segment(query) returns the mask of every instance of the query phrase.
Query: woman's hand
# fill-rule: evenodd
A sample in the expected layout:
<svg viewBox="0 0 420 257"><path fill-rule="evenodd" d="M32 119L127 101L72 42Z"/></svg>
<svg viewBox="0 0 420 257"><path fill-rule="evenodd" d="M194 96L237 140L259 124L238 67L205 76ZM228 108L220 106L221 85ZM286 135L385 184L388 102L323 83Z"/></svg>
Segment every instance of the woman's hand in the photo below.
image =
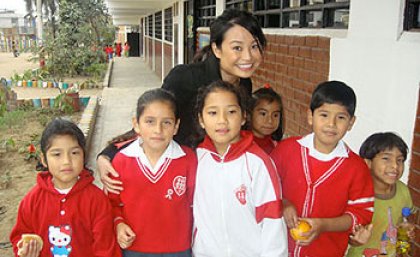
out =
<svg viewBox="0 0 420 257"><path fill-rule="evenodd" d="M119 223L117 226L117 237L118 243L122 249L125 249L131 246L134 241L136 237L135 233L132 230L127 224L123 223Z"/></svg>
<svg viewBox="0 0 420 257"><path fill-rule="evenodd" d="M18 256L23 257L38 257L40 253L41 249L41 245L35 240L31 240L29 243L22 240L21 240L17 243L18 251Z"/></svg>
<svg viewBox="0 0 420 257"><path fill-rule="evenodd" d="M104 187L104 191L110 192L115 194L119 194L123 189L121 181L110 178L110 174L111 175L115 177L119 177L119 174L116 172L108 158L102 155L100 155L97 159L97 168L99 172L101 181Z"/></svg>

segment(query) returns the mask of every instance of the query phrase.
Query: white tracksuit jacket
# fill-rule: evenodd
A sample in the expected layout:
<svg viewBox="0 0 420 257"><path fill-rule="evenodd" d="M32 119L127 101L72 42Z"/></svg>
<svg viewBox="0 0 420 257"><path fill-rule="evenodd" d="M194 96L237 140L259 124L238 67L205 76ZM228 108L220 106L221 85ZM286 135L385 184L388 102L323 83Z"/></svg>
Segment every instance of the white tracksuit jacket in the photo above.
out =
<svg viewBox="0 0 420 257"><path fill-rule="evenodd" d="M194 216L193 255L197 257L274 257L287 256L287 232L282 213L280 181L272 161L266 153L254 143L252 133L243 131L239 142L230 145L223 157L218 155L210 139L207 137L197 149L198 163L196 185L193 204Z"/></svg>

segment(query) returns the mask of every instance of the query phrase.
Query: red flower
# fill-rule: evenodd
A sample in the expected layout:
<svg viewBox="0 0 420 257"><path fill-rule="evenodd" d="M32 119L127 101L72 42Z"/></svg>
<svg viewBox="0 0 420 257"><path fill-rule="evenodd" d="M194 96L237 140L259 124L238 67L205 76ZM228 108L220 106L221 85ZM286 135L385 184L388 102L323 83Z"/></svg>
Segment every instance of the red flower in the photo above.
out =
<svg viewBox="0 0 420 257"><path fill-rule="evenodd" d="M36 153L36 147L32 144L31 143L28 147L28 151L30 154L35 153Z"/></svg>

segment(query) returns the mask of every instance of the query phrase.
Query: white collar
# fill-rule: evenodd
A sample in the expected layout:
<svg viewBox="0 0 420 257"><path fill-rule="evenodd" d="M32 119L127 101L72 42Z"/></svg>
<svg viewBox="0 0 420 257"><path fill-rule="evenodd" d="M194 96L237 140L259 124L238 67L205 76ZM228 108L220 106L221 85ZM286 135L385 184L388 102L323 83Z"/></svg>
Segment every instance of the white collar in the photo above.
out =
<svg viewBox="0 0 420 257"><path fill-rule="evenodd" d="M140 137L125 148L121 150L121 153L129 157L139 158L141 162L145 165L152 171L157 171L164 162L166 158L171 159L175 159L180 158L186 155L180 145L173 140L172 139L165 151L159 159L154 168L153 169L148 159L145 154L143 149L141 145L143 141Z"/></svg>
<svg viewBox="0 0 420 257"><path fill-rule="evenodd" d="M312 133L305 136L298 140L297 141L300 145L309 149L309 155L312 157L321 161L329 161L333 159L338 157L342 157L347 158L348 156L348 151L343 140L340 140L335 148L331 153L327 154L322 153L315 149L314 144L314 133Z"/></svg>

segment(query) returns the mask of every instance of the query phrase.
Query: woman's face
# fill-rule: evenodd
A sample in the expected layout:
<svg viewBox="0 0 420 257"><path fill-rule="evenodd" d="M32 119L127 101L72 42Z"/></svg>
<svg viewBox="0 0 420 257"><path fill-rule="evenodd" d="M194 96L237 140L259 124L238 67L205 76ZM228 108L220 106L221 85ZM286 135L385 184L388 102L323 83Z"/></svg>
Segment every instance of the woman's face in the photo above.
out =
<svg viewBox="0 0 420 257"><path fill-rule="evenodd" d="M238 25L234 25L233 27L226 31L223 41L219 49L214 42L212 45L212 49L215 55L220 61L220 71L223 80L232 83L236 83L241 78L248 78L253 74L260 64L262 59L262 55L259 49L257 40L244 28Z"/></svg>

